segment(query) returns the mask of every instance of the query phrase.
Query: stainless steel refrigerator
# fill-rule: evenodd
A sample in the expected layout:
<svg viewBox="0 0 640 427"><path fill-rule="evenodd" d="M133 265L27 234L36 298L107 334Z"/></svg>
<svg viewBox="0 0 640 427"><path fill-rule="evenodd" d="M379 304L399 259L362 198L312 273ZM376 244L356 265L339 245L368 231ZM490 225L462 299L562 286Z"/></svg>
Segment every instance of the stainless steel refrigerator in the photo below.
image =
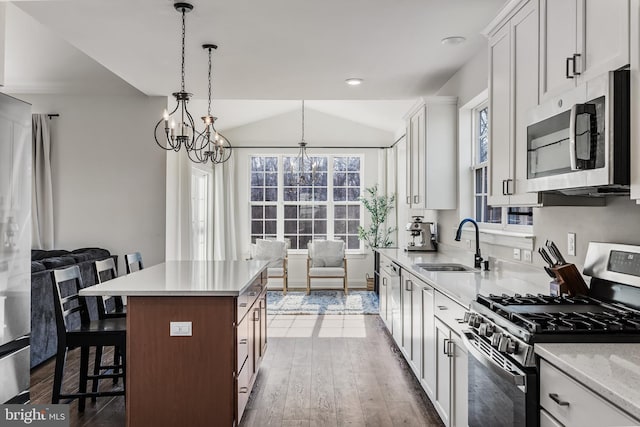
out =
<svg viewBox="0 0 640 427"><path fill-rule="evenodd" d="M31 151L31 105L4 94L0 94L0 403L23 403L29 399L30 359L29 337L30 331L30 299L31 289L30 270L31 228L31 172L32 168Z"/></svg>

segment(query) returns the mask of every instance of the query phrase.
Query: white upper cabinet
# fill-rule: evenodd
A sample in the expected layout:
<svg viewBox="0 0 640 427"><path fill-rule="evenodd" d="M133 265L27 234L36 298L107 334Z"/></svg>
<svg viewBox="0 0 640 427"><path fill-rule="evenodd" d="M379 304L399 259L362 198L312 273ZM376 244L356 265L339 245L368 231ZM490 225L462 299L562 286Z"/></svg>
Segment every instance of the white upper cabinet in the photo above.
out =
<svg viewBox="0 0 640 427"><path fill-rule="evenodd" d="M605 72L617 69L629 64L630 27L629 22L629 0L540 0L540 99L544 101Z"/></svg>
<svg viewBox="0 0 640 427"><path fill-rule="evenodd" d="M536 1L531 1L522 6L513 16L496 31L489 34L489 161L490 184L488 202L494 206L518 206L535 205L539 204L538 193L526 193L526 170L527 152L526 119L528 111L538 104L538 69L537 56L531 52L537 52L538 42L538 10Z"/></svg>
<svg viewBox="0 0 640 427"><path fill-rule="evenodd" d="M637 100L631 103L631 189L631 198L636 200L640 205L640 103L637 102L640 98L640 0L631 0L631 38L630 53L631 71L630 75L631 79L631 100Z"/></svg>
<svg viewBox="0 0 640 427"><path fill-rule="evenodd" d="M453 97L431 97L421 101L420 105L412 110L407 118L407 172L407 191L406 202L412 209L455 209L457 196L456 140L457 132L457 99Z"/></svg>

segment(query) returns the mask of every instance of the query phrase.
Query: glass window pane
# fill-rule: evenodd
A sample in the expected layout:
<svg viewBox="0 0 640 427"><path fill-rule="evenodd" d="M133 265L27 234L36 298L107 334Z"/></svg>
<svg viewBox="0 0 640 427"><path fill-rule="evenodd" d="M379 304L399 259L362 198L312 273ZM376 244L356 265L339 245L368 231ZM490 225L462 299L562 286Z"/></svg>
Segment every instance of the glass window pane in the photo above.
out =
<svg viewBox="0 0 640 427"><path fill-rule="evenodd" d="M533 209L529 207L529 208L510 207L508 209L507 216L508 224L523 225L533 225Z"/></svg>
<svg viewBox="0 0 640 427"><path fill-rule="evenodd" d="M265 160L265 170L270 171L277 171L278 167L278 158L276 157L266 157Z"/></svg>
<svg viewBox="0 0 640 427"><path fill-rule="evenodd" d="M347 217L347 207L344 205L338 205L334 207L334 218L338 219L342 219Z"/></svg>
<svg viewBox="0 0 640 427"><path fill-rule="evenodd" d="M285 187L284 190L284 201L297 201L298 199L298 191L297 187Z"/></svg>
<svg viewBox="0 0 640 427"><path fill-rule="evenodd" d="M261 236L257 236L253 235L251 237L251 243L256 243L256 240L259 238L261 238Z"/></svg>
<svg viewBox="0 0 640 427"><path fill-rule="evenodd" d="M360 217L360 206L354 205L349 205L348 208L348 218L351 219L359 219Z"/></svg>
<svg viewBox="0 0 640 427"><path fill-rule="evenodd" d="M277 188L266 188L265 191L265 201L277 201Z"/></svg>
<svg viewBox="0 0 640 427"><path fill-rule="evenodd" d="M298 240L300 249L307 249L308 241L309 243L312 239L312 236L308 235L304 235L306 236L300 236Z"/></svg>
<svg viewBox="0 0 640 427"><path fill-rule="evenodd" d="M318 219L327 218L327 207L325 206L316 206L315 209L314 218Z"/></svg>
<svg viewBox="0 0 640 427"><path fill-rule="evenodd" d="M341 240L346 242L346 236L344 235L335 235L335 240Z"/></svg>
<svg viewBox="0 0 640 427"><path fill-rule="evenodd" d="M299 218L308 219L309 219L313 218L313 206L303 205L304 206L299 206Z"/></svg>
<svg viewBox="0 0 640 427"><path fill-rule="evenodd" d="M337 172L339 173L334 173L333 178L333 185L336 186L345 186L346 184L346 180L347 174L345 173Z"/></svg>
<svg viewBox="0 0 640 427"><path fill-rule="evenodd" d="M291 234L295 234L298 230L297 221L293 220L286 220L285 219L284 224L285 233Z"/></svg>
<svg viewBox="0 0 640 427"><path fill-rule="evenodd" d="M321 173L316 173L314 181L314 185L318 186L322 186L326 187L328 184L328 174L325 172L319 172Z"/></svg>
<svg viewBox="0 0 640 427"><path fill-rule="evenodd" d="M254 171L260 171L264 170L264 158L257 156L252 156L251 159L251 170Z"/></svg>
<svg viewBox="0 0 640 427"><path fill-rule="evenodd" d="M348 233L351 234L357 234L358 232L358 227L360 224L360 222L358 221L353 221L349 220L348 223Z"/></svg>
<svg viewBox="0 0 640 427"><path fill-rule="evenodd" d="M251 201L263 201L264 199L264 192L262 188L251 188Z"/></svg>
<svg viewBox="0 0 640 427"><path fill-rule="evenodd" d="M356 249L356 250L360 248L360 241L357 236L349 236L347 240L347 248L350 249Z"/></svg>
<svg viewBox="0 0 640 427"><path fill-rule="evenodd" d="M475 220L478 222L482 222L483 220L482 214L484 209L483 210L482 201L482 196L475 196Z"/></svg>
<svg viewBox="0 0 640 427"><path fill-rule="evenodd" d="M287 218L297 218L297 206L294 206L288 205L284 207L284 217Z"/></svg>
<svg viewBox="0 0 640 427"><path fill-rule="evenodd" d="M348 200L351 201L358 201L358 199L360 196L360 189L358 188L348 188Z"/></svg>
<svg viewBox="0 0 640 427"><path fill-rule="evenodd" d="M327 236L322 234L314 234L313 239L316 240L327 240Z"/></svg>
<svg viewBox="0 0 640 427"><path fill-rule="evenodd" d="M503 209L489 206L487 208L487 218L486 222L500 224L502 221L502 210Z"/></svg>
<svg viewBox="0 0 640 427"><path fill-rule="evenodd" d="M488 161L488 107L485 107L478 111L477 116L478 128L477 130L478 134L477 138L478 148L478 162L481 163Z"/></svg>
<svg viewBox="0 0 640 427"><path fill-rule="evenodd" d="M483 180L483 193L488 193L488 166L487 168L486 166L482 168Z"/></svg>
<svg viewBox="0 0 640 427"><path fill-rule="evenodd" d="M297 182L297 177L295 174L291 173L284 173L283 178L284 176L284 185L287 186L296 186L298 181Z"/></svg>
<svg viewBox="0 0 640 427"><path fill-rule="evenodd" d="M315 157L314 156L313 161L316 165L316 171L322 172L323 171L327 171L328 169L328 158L326 157Z"/></svg>
<svg viewBox="0 0 640 427"><path fill-rule="evenodd" d="M264 209L265 218L270 219L276 219L277 217L277 207L275 206L265 206Z"/></svg>
<svg viewBox="0 0 640 427"><path fill-rule="evenodd" d="M347 169L347 162L346 158L342 157L335 157L334 160L334 171L346 171Z"/></svg>
<svg viewBox="0 0 640 427"><path fill-rule="evenodd" d="M475 190L476 194L481 194L483 191L482 170L482 167L481 169L476 169L475 172Z"/></svg>
<svg viewBox="0 0 640 427"><path fill-rule="evenodd" d="M360 158L358 157L350 157L348 160L348 170L351 171L359 171L360 169Z"/></svg>
<svg viewBox="0 0 640 427"><path fill-rule="evenodd" d="M285 239L290 241L290 249L298 249L297 242L297 236L293 235L285 235Z"/></svg>
<svg viewBox="0 0 640 427"><path fill-rule="evenodd" d="M301 187L299 190L299 200L302 201L311 201L312 199L312 188L310 187Z"/></svg>
<svg viewBox="0 0 640 427"><path fill-rule="evenodd" d="M299 225L298 230L300 234L312 234L313 231L312 226L312 221L306 220L301 220L300 222L299 220Z"/></svg>
<svg viewBox="0 0 640 427"><path fill-rule="evenodd" d="M360 174L358 173L349 173L348 176L348 185L351 186L355 186L359 187L360 185Z"/></svg>
<svg viewBox="0 0 640 427"><path fill-rule="evenodd" d="M333 197L334 201L346 201L346 189L344 188L334 188L333 191Z"/></svg>
<svg viewBox="0 0 640 427"><path fill-rule="evenodd" d="M337 234L342 234L346 233L347 224L346 221L342 220L337 220L335 221L334 222L334 233Z"/></svg>
<svg viewBox="0 0 640 427"><path fill-rule="evenodd" d="M264 174L260 172L253 172L251 175L251 185L254 186L264 186Z"/></svg>
<svg viewBox="0 0 640 427"><path fill-rule="evenodd" d="M327 221L325 220L315 220L314 223L314 234L319 234L317 233L326 234L327 232Z"/></svg>
<svg viewBox="0 0 640 427"><path fill-rule="evenodd" d="M264 207L262 206L252 206L251 209L251 215L252 219L262 219L263 217L263 213Z"/></svg>
<svg viewBox="0 0 640 427"><path fill-rule="evenodd" d="M265 225L264 230L265 234L275 235L277 232L277 222L275 221L265 221Z"/></svg>
<svg viewBox="0 0 640 427"><path fill-rule="evenodd" d="M263 234L263 222L261 221L252 221L251 224L251 234Z"/></svg>
<svg viewBox="0 0 640 427"><path fill-rule="evenodd" d="M268 186L277 187L278 183L278 178L277 180L278 174L276 173L267 173L266 172L264 181L265 183L264 185Z"/></svg>
<svg viewBox="0 0 640 427"><path fill-rule="evenodd" d="M325 188L315 188L314 191L314 200L317 201L327 201L327 189Z"/></svg>

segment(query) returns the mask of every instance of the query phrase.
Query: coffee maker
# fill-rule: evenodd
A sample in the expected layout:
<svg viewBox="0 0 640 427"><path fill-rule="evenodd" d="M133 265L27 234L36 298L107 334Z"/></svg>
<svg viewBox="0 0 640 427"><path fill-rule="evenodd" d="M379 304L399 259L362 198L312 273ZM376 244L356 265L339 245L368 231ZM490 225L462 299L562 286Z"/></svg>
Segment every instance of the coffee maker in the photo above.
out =
<svg viewBox="0 0 640 427"><path fill-rule="evenodd" d="M411 240L405 250L408 251L437 251L437 224L430 222L422 222L422 216L413 216L413 222L407 224L406 229L411 235Z"/></svg>

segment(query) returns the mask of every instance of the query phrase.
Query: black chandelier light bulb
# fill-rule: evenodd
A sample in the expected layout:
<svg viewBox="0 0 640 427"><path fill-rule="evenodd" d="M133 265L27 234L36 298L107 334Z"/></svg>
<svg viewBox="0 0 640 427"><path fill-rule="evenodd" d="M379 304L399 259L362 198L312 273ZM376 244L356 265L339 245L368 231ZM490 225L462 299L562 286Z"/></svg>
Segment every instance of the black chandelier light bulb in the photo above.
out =
<svg viewBox="0 0 640 427"><path fill-rule="evenodd" d="M226 137L216 130L215 125L216 118L211 113L212 89L212 62L211 60L212 50L218 49L216 44L205 44L201 47L208 51L208 105L207 114L202 117L204 124L204 130L198 133L195 143L196 150L194 152L194 156L199 163L206 163L209 161L213 164L225 163L230 158L232 150L231 144Z"/></svg>
<svg viewBox="0 0 640 427"><path fill-rule="evenodd" d="M172 150L178 153L183 146L184 147L190 159L195 162L199 162L196 156L195 127L193 118L187 108L187 103L193 95L185 91L185 37L186 33L185 14L193 10L193 4L179 2L174 4L174 8L181 13L182 19L181 67L181 87L180 91L172 93L176 100L176 107L170 112L165 108L162 117L155 126L154 133L155 140L158 146L168 151Z"/></svg>

